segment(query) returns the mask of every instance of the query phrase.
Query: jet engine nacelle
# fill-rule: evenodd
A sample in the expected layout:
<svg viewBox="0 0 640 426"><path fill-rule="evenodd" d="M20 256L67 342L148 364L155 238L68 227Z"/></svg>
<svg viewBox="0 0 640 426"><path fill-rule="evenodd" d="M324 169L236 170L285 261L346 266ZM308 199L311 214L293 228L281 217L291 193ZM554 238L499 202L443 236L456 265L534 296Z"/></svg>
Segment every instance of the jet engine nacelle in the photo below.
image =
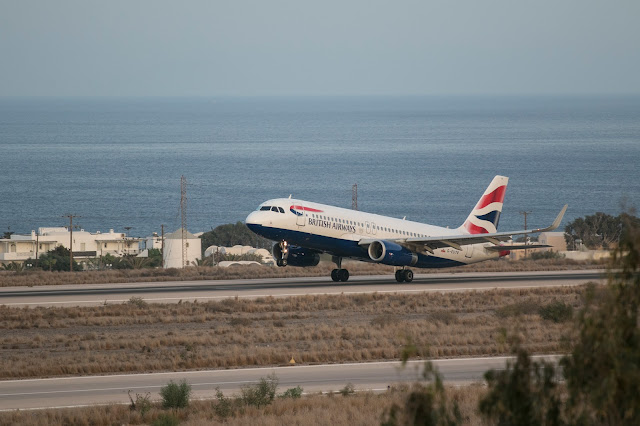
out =
<svg viewBox="0 0 640 426"><path fill-rule="evenodd" d="M287 265L302 267L318 266L320 259L319 253L311 250L296 246L291 245L287 247L288 252L285 257ZM277 243L273 246L272 253L275 259L283 259L282 247L281 243Z"/></svg>
<svg viewBox="0 0 640 426"><path fill-rule="evenodd" d="M382 240L376 240L369 245L368 254L373 261L388 265L399 266L414 266L418 260L417 254L393 242Z"/></svg>

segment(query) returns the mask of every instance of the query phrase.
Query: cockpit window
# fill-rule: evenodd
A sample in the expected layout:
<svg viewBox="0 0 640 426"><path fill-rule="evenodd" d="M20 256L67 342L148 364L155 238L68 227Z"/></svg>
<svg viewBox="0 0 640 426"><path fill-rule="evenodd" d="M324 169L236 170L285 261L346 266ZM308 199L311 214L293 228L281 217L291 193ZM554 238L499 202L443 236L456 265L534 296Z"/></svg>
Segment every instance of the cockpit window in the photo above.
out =
<svg viewBox="0 0 640 426"><path fill-rule="evenodd" d="M285 213L283 208L282 207L278 207L279 212L281 213Z"/></svg>
<svg viewBox="0 0 640 426"><path fill-rule="evenodd" d="M278 212L278 211L277 207L273 206L272 208L271 206L271 211Z"/></svg>
<svg viewBox="0 0 640 426"><path fill-rule="evenodd" d="M271 210L271 206L262 206L260 209L260 211L266 211Z"/></svg>

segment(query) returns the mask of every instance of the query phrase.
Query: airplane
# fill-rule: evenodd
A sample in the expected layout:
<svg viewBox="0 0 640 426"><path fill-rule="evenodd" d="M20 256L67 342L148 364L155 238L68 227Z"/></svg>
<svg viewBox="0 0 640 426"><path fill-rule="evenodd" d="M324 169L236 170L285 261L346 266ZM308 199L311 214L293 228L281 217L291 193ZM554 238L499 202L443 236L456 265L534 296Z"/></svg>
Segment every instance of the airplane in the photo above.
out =
<svg viewBox="0 0 640 426"><path fill-rule="evenodd" d="M465 265L505 256L512 250L551 247L543 244L511 245L503 244L516 236L555 230L559 226L568 206L563 207L551 226L545 228L504 232L497 231L509 177L499 175L494 178L462 225L452 229L322 204L296 199L282 198L265 201L254 211L247 216L245 223L254 233L276 242L272 250L278 266L317 266L322 253L330 254L337 268L332 270L331 277L334 282L346 282L349 278L349 271L342 268L342 260L346 258L398 267L395 276L397 282L412 282L414 275L410 267L423 268L439 268Z"/></svg>

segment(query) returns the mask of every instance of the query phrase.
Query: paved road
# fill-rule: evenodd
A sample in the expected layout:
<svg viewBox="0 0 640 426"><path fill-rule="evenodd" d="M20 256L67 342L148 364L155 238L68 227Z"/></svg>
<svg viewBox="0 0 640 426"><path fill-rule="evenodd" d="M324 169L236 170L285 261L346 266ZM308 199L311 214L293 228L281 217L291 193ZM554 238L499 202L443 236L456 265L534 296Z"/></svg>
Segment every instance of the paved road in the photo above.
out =
<svg viewBox="0 0 640 426"><path fill-rule="evenodd" d="M241 386L255 383L262 377L275 373L279 380L279 392L297 386L302 386L305 392L338 391L350 382L359 390L384 390L391 385L415 381L423 361L413 361L402 370L400 362L385 362L256 368L122 375L0 381L0 410L78 406L94 404L119 403L129 403L127 392L144 394L149 391L152 399L159 399L159 389L171 380L178 381L184 379L192 386L194 398L213 398L217 386L227 395L237 394ZM503 369L508 357L488 357L484 358L445 359L432 361L444 376L445 383L460 384L481 381L484 372L490 368ZM558 356L545 356L548 360L557 361Z"/></svg>
<svg viewBox="0 0 640 426"><path fill-rule="evenodd" d="M270 296L278 297L315 294L341 294L377 292L382 293L440 292L453 291L484 290L498 288L517 288L550 287L582 284L591 281L602 281L602 271L591 270L587 271L577 271L485 273L462 273L416 274L413 283L396 283L392 276L354 276L346 283L332 283L328 277L300 278L281 278L238 280L176 281L162 282L111 284L45 286L25 287L0 287L0 305L15 306L53 306L98 305L106 303L122 303L133 297L139 297L149 302L175 303L181 300L212 300L233 297L252 298Z"/></svg>

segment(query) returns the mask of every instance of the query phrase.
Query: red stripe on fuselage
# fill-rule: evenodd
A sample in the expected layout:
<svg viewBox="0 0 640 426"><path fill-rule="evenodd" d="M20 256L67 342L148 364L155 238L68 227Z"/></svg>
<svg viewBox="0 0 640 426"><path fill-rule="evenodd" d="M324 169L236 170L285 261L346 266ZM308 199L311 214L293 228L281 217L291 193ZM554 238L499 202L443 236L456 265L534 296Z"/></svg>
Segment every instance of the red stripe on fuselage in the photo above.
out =
<svg viewBox="0 0 640 426"><path fill-rule="evenodd" d="M291 208L289 209L304 210L302 211L317 212L323 212L322 210L314 209L313 208L300 206L293 205L289 207Z"/></svg>
<svg viewBox="0 0 640 426"><path fill-rule="evenodd" d="M476 205L475 209L479 209L483 208L492 203L495 202L503 203L506 189L506 184L497 188L492 192L483 196Z"/></svg>

